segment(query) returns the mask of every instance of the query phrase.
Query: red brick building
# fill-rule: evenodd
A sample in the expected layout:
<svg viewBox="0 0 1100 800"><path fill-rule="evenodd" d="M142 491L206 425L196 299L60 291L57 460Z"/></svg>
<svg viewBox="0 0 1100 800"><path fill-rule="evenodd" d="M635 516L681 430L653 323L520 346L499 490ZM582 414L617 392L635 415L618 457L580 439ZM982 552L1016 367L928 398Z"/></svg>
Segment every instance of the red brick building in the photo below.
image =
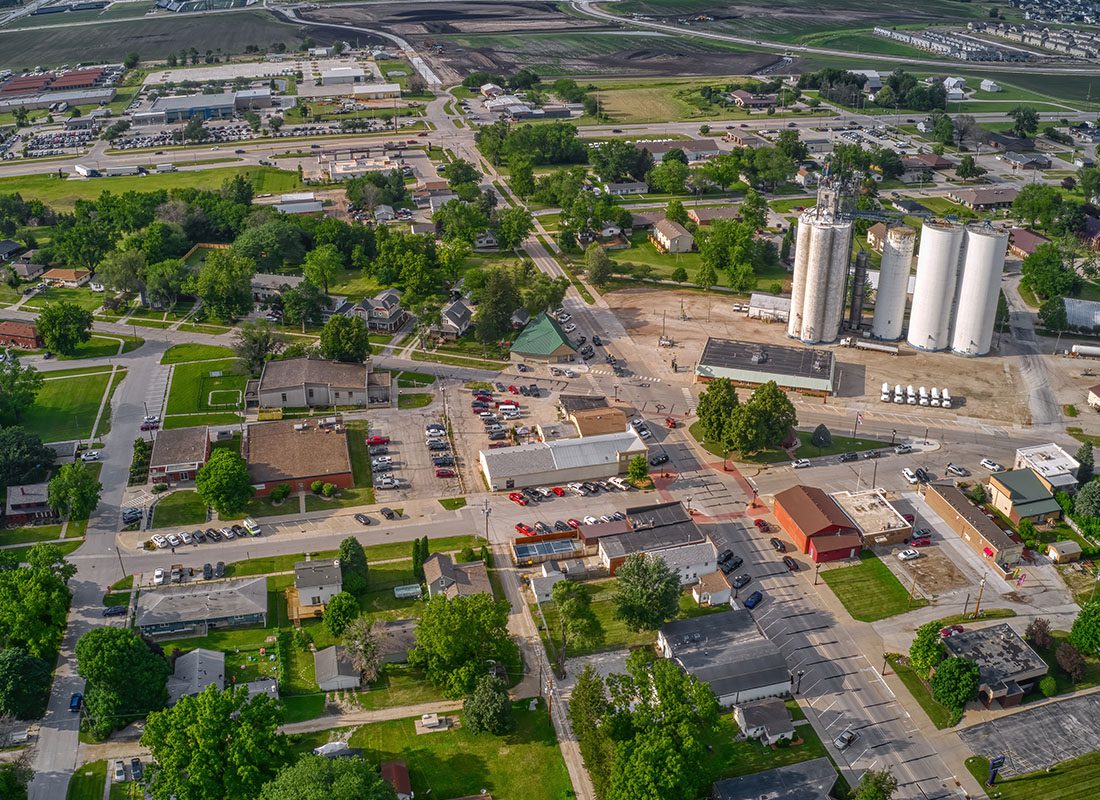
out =
<svg viewBox="0 0 1100 800"><path fill-rule="evenodd" d="M22 349L36 349L40 347L41 343L34 323L14 321L0 321L0 348L12 347Z"/></svg>
<svg viewBox="0 0 1100 800"><path fill-rule="evenodd" d="M801 553L810 555L815 562L848 557L854 546L857 555L860 539L857 527L832 498L819 488L797 485L775 495L774 513L778 522L788 533ZM815 545L811 553L811 541Z"/></svg>
<svg viewBox="0 0 1100 800"><path fill-rule="evenodd" d="M257 496L266 496L281 483L289 483L294 491L308 490L311 483L318 480L346 490L355 486L346 435L341 424L323 426L316 420L284 420L252 424L247 427L242 449Z"/></svg>

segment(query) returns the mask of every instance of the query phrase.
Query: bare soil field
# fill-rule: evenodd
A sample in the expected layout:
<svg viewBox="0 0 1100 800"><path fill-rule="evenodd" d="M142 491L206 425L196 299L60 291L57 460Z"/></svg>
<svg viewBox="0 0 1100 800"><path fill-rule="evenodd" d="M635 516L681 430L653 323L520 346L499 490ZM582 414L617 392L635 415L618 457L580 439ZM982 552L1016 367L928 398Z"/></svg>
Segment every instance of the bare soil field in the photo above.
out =
<svg viewBox="0 0 1100 800"><path fill-rule="evenodd" d="M460 1L442 6L437 3L422 3L324 7L309 12L302 17L319 22L370 26L376 25L401 36L425 36L466 33L491 33L509 31L600 28L601 24L594 20L588 21L564 14L551 2L518 3L464 2Z"/></svg>
<svg viewBox="0 0 1100 800"><path fill-rule="evenodd" d="M1000 356L966 359L945 353L923 353L902 344L899 356L831 345L824 348L834 351L840 383L839 400L878 402L882 383L948 388L956 405L952 410L921 409L928 414L943 414L947 420L960 416L995 420L1006 425L1029 423L1029 414L1013 356ZM663 330L676 341L672 353L681 365L696 364L708 336L795 347L803 346L787 337L785 324L750 320L742 313L732 311L732 299L722 294L642 288L633 288L607 293L603 297L635 341L656 341Z"/></svg>

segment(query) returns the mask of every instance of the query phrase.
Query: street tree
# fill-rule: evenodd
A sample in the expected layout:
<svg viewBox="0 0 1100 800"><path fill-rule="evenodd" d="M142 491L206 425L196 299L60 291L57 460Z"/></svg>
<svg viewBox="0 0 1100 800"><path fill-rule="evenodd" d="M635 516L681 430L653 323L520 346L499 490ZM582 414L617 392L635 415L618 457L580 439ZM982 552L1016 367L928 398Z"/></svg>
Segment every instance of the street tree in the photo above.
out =
<svg viewBox="0 0 1100 800"><path fill-rule="evenodd" d="M354 666L368 684L376 681L380 674L384 660L383 648L387 634L379 621L360 616L352 620L345 629L342 636L343 645Z"/></svg>
<svg viewBox="0 0 1100 800"><path fill-rule="evenodd" d="M58 513L72 520L88 519L98 503L102 486L95 473L82 461L62 465L49 482L47 494L50 507Z"/></svg>
<svg viewBox="0 0 1100 800"><path fill-rule="evenodd" d="M64 300L45 303L36 320L37 329L44 346L49 350L64 355L73 355L80 344L89 340L93 318L91 313L72 302Z"/></svg>
<svg viewBox="0 0 1100 800"><path fill-rule="evenodd" d="M629 555L616 572L616 588L613 598L615 617L624 622L631 631L655 630L678 613L679 589L679 576L659 557L643 553Z"/></svg>
<svg viewBox="0 0 1100 800"><path fill-rule="evenodd" d="M60 557L60 550L54 545L39 544L33 546L26 557L27 566L8 565L6 569L0 570L0 647L20 647L33 656L41 658L54 658L66 623L71 595L67 582L73 571L72 565L60 566L55 564Z"/></svg>
<svg viewBox="0 0 1100 800"><path fill-rule="evenodd" d="M1062 204L1062 196L1057 187L1048 184L1028 183L1021 188L1013 201L1012 210L1015 214L1027 220L1033 226L1037 225L1044 229L1050 227Z"/></svg>
<svg viewBox="0 0 1100 800"><path fill-rule="evenodd" d="M252 375L259 375L265 363L282 348L286 341L285 336L266 321L244 322L236 328L233 348L236 355L243 360Z"/></svg>
<svg viewBox="0 0 1100 800"><path fill-rule="evenodd" d="M114 250L107 254L96 269L96 280L108 288L121 292L139 292L144 286L144 273L146 266L146 257L144 252L138 249Z"/></svg>
<svg viewBox="0 0 1100 800"><path fill-rule="evenodd" d="M155 652L135 630L127 628L103 627L93 629L77 640L76 651L78 673L86 680L85 705L88 730L98 739L104 738L113 730L120 729L153 711L164 708L168 700L167 679L171 669L159 646Z"/></svg>
<svg viewBox="0 0 1100 800"><path fill-rule="evenodd" d="M510 251L520 246L524 242L534 229L534 223L532 214L526 207L514 206L499 210L494 215L494 220L497 241L500 248L505 251Z"/></svg>
<svg viewBox="0 0 1100 800"><path fill-rule="evenodd" d="M689 276L686 270L683 266L677 266L670 275L671 280L679 284L683 284L688 280Z"/></svg>
<svg viewBox="0 0 1100 800"><path fill-rule="evenodd" d="M32 406L44 380L34 366L29 364L24 367L20 362L19 356L15 353L10 353L5 361L0 363L0 424L14 424L20 420L24 412Z"/></svg>
<svg viewBox="0 0 1100 800"><path fill-rule="evenodd" d="M397 800L395 790L379 773L375 764L361 757L343 758L329 758L324 756L306 755L281 769L274 779L265 785L259 795L260 800Z"/></svg>
<svg viewBox="0 0 1100 800"><path fill-rule="evenodd" d="M31 655L20 647L8 647L0 651L0 716L10 716L22 720L36 719L45 713L52 679L52 665L43 659Z"/></svg>
<svg viewBox="0 0 1100 800"><path fill-rule="evenodd" d="M591 606L591 594L585 586L573 581L565 580L555 584L550 592L558 614L559 629L558 666L562 667L571 647L588 648L598 645L603 639L604 631Z"/></svg>
<svg viewBox="0 0 1100 800"><path fill-rule="evenodd" d="M304 334L307 324L317 324L321 322L327 305L327 297L320 287L309 280L304 280L297 286L286 289L282 294L283 319L288 324L301 326Z"/></svg>
<svg viewBox="0 0 1100 800"><path fill-rule="evenodd" d="M183 290L185 282L189 279L191 274L185 263L179 259L169 259L147 265L144 274L144 281L146 296L151 305L170 309L175 306Z"/></svg>
<svg viewBox="0 0 1100 800"><path fill-rule="evenodd" d="M939 632L940 626L937 621L933 621L919 627L909 651L909 663L921 676L927 676L945 657L945 652Z"/></svg>
<svg viewBox="0 0 1100 800"><path fill-rule="evenodd" d="M344 266L344 259L338 248L332 244L325 244L315 248L306 254L302 267L304 277L315 286L320 286L326 295L330 284L336 277Z"/></svg>
<svg viewBox="0 0 1100 800"><path fill-rule="evenodd" d="M211 252L200 267L196 281L196 292L209 314L223 320L233 320L248 313L253 308L253 298L251 290L251 281L257 267L253 259L232 249L219 249Z"/></svg>
<svg viewBox="0 0 1100 800"><path fill-rule="evenodd" d="M962 710L968 702L976 697L979 684L979 667L974 661L961 657L949 657L937 665L930 681L933 699L951 709Z"/></svg>
<svg viewBox="0 0 1100 800"><path fill-rule="evenodd" d="M630 481L636 484L643 482L648 477L649 467L648 461L644 455L639 455L631 458L628 464L628 471L627 476Z"/></svg>
<svg viewBox="0 0 1100 800"><path fill-rule="evenodd" d="M1074 499L1074 512L1078 515L1086 517L1096 517L1100 516L1100 481L1094 480L1082 486L1078 491Z"/></svg>
<svg viewBox="0 0 1100 800"><path fill-rule="evenodd" d="M342 580L342 588L353 595L357 596L366 592L368 587L368 562L362 545L356 537L350 536L341 541L339 548L339 557Z"/></svg>
<svg viewBox="0 0 1100 800"><path fill-rule="evenodd" d="M705 441L709 443L720 443L728 421L740 403L732 382L726 378L719 378L709 382L700 394L696 410L696 414L702 427Z"/></svg>
<svg viewBox="0 0 1100 800"><path fill-rule="evenodd" d="M223 517L232 517L242 511L254 494L252 483L245 460L234 450L220 448L213 451L205 464L198 471L195 478L196 490L203 502L214 509Z"/></svg>
<svg viewBox="0 0 1100 800"><path fill-rule="evenodd" d="M1093 656L1100 655L1100 600L1091 600L1082 607L1074 621L1067 641L1084 654Z"/></svg>
<svg viewBox="0 0 1100 800"><path fill-rule="evenodd" d="M1079 462L1078 479L1079 485L1084 485L1092 480L1094 472L1094 465L1093 444L1086 442L1080 445L1075 455L1075 459ZM0 452L4 447L0 446Z"/></svg>
<svg viewBox="0 0 1100 800"><path fill-rule="evenodd" d="M488 733L498 736L504 735L515 728L515 719L512 705L505 683L495 675L485 674L479 678L472 693L466 696L463 706L463 726L473 734Z"/></svg>
<svg viewBox="0 0 1100 800"><path fill-rule="evenodd" d="M739 210L740 219L750 225L753 229L758 230L766 227L768 210L767 201L763 195L750 187L746 191Z"/></svg>
<svg viewBox="0 0 1100 800"><path fill-rule="evenodd" d="M1021 266L1022 284L1040 297L1046 299L1061 298L1073 293L1081 280L1075 271L1067 267L1057 245L1049 243L1040 245L1030 254L1024 258Z"/></svg>
<svg viewBox="0 0 1100 800"><path fill-rule="evenodd" d="M826 425L823 422L816 427L811 436L811 444L820 450L825 449L831 446L833 441L831 433Z"/></svg>
<svg viewBox="0 0 1100 800"><path fill-rule="evenodd" d="M487 593L451 598L438 596L428 600L416 629L416 644L409 655L409 664L424 669L429 680L451 698L459 698L473 691L479 677L486 672L487 661L514 665L517 658L517 648L508 636L507 623L510 607L506 601L498 601Z"/></svg>
<svg viewBox="0 0 1100 800"><path fill-rule="evenodd" d="M347 317L340 315L335 315L326 322L320 333L320 351L324 358L337 361L362 363L370 353L369 331L364 321L358 317Z"/></svg>
<svg viewBox="0 0 1100 800"><path fill-rule="evenodd" d="M764 447L778 447L787 437L792 429L797 423L797 415L794 407L790 400L774 381L768 381L756 389L745 405L746 413L754 416L762 431Z"/></svg>
<svg viewBox="0 0 1100 800"><path fill-rule="evenodd" d="M853 800L892 800L898 787L898 781L888 769L869 770L864 773L851 796Z"/></svg>
<svg viewBox="0 0 1100 800"><path fill-rule="evenodd" d="M338 637L342 635L354 619L359 616L360 611L358 602L354 596L346 591L341 591L330 599L325 605L323 616L323 621L329 632Z"/></svg>
<svg viewBox="0 0 1100 800"><path fill-rule="evenodd" d="M585 250L585 264L587 276L594 286L601 288L607 285L613 276L614 264L602 246L593 241Z"/></svg>
<svg viewBox="0 0 1100 800"><path fill-rule="evenodd" d="M147 789L155 800L253 800L287 760L290 751L285 736L277 731L282 719L281 705L262 694L250 700L243 686L222 691L212 685L199 695L182 697L172 708L150 714L140 741L149 750L157 766L156 778Z"/></svg>

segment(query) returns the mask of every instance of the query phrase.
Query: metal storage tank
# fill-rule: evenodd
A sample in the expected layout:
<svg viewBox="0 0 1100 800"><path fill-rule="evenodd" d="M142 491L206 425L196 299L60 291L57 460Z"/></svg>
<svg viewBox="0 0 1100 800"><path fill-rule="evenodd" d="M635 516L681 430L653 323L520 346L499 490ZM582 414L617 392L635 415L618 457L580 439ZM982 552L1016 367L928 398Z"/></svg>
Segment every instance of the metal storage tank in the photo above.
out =
<svg viewBox="0 0 1100 800"><path fill-rule="evenodd" d="M792 281L791 305L788 323L788 337L799 338L802 325L806 275L809 262L811 226L799 224L796 227L796 235Z"/></svg>
<svg viewBox="0 0 1100 800"><path fill-rule="evenodd" d="M924 350L942 350L950 345L951 320L965 230L958 224L940 220L927 220L922 227L913 299L910 312L907 341L913 347Z"/></svg>
<svg viewBox="0 0 1100 800"><path fill-rule="evenodd" d="M875 299L871 334L876 338L887 340L898 340L902 335L905 309L916 234L911 227L901 226L888 229L885 239Z"/></svg>
<svg viewBox="0 0 1100 800"><path fill-rule="evenodd" d="M843 316L846 284L851 247L852 224L848 221L837 221L830 216L820 215L818 209L812 209L801 214L798 226L797 248L792 286L791 316L788 327L788 335L805 343L831 342L838 337Z"/></svg>
<svg viewBox="0 0 1100 800"><path fill-rule="evenodd" d="M956 354L971 356L985 355L990 349L1008 241L1008 232L987 226L972 225L967 230L965 261L958 285L956 308L951 348Z"/></svg>

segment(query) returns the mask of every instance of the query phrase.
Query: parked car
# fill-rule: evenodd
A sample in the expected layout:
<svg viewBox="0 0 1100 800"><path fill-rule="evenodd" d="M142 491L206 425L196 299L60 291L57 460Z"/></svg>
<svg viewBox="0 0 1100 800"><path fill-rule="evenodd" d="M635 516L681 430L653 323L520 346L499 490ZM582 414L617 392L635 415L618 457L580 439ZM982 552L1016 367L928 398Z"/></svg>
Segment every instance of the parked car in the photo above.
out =
<svg viewBox="0 0 1100 800"><path fill-rule="evenodd" d="M918 479L916 475L912 469L906 467L901 470L901 474L910 485L918 483Z"/></svg>
<svg viewBox="0 0 1100 800"><path fill-rule="evenodd" d="M516 503L521 506L527 506L529 501L521 494L517 492L513 492L508 495L508 499Z"/></svg>
<svg viewBox="0 0 1100 800"><path fill-rule="evenodd" d="M457 476L453 469L445 468L437 468L435 471L435 476L438 478L449 478Z"/></svg>
<svg viewBox="0 0 1100 800"><path fill-rule="evenodd" d="M135 757L131 759L130 766L132 780L139 782L143 781L143 763L139 758Z"/></svg>
<svg viewBox="0 0 1100 800"><path fill-rule="evenodd" d="M769 541L771 546L778 552L786 552L785 543L781 540L777 538L773 537Z"/></svg>
<svg viewBox="0 0 1100 800"><path fill-rule="evenodd" d="M570 518L566 520L566 523L570 528L577 529L579 528L581 524L580 521L574 518Z"/></svg>
<svg viewBox="0 0 1100 800"><path fill-rule="evenodd" d="M901 551L897 554L897 558L902 561L907 561L916 559L920 557L920 553L914 549L908 548Z"/></svg>
<svg viewBox="0 0 1100 800"><path fill-rule="evenodd" d="M391 441L390 437L381 435L373 435L366 438L366 445L385 445L390 443Z"/></svg>
<svg viewBox="0 0 1100 800"><path fill-rule="evenodd" d="M382 507L379 511L385 519L390 520L394 520L397 516L395 512L391 509L387 507Z"/></svg>
<svg viewBox="0 0 1100 800"><path fill-rule="evenodd" d="M374 456L378 456L387 455L389 451L387 445L377 445L369 448L369 455Z"/></svg>
<svg viewBox="0 0 1100 800"><path fill-rule="evenodd" d="M151 539L155 546L159 549L164 549L168 547L168 542L166 538L162 535L158 534L154 534Z"/></svg>
<svg viewBox="0 0 1100 800"><path fill-rule="evenodd" d="M791 462L791 468L796 469L807 468L811 466L811 462L805 458L801 458L795 460Z"/></svg>
<svg viewBox="0 0 1100 800"><path fill-rule="evenodd" d="M751 575L745 573L734 578L731 582L732 588L737 589L743 588L746 585L751 581Z"/></svg>
<svg viewBox="0 0 1100 800"><path fill-rule="evenodd" d="M151 422L145 422L140 425L140 429L142 432L155 430L159 428L159 423Z"/></svg>
<svg viewBox="0 0 1100 800"><path fill-rule="evenodd" d="M225 575L225 565L223 561L219 561L215 563L214 574L214 578L223 578Z"/></svg>
<svg viewBox="0 0 1100 800"><path fill-rule="evenodd" d="M593 335L591 340L592 344L598 346L602 346L603 343L601 337L597 335Z"/></svg>
<svg viewBox="0 0 1100 800"><path fill-rule="evenodd" d="M78 692L71 694L69 708L70 712L78 713L81 709L83 700L83 693Z"/></svg>
<svg viewBox="0 0 1100 800"><path fill-rule="evenodd" d="M128 605L117 605L105 607L101 615L105 617L125 616L128 612Z"/></svg>
<svg viewBox="0 0 1100 800"><path fill-rule="evenodd" d="M516 531L525 536L529 536L534 535L534 530L529 526L524 523L518 523L514 526Z"/></svg>
<svg viewBox="0 0 1100 800"><path fill-rule="evenodd" d="M926 483L930 481L931 477L929 473L922 467L919 467L914 471L918 481L922 483Z"/></svg>
<svg viewBox="0 0 1100 800"><path fill-rule="evenodd" d="M959 465L950 462L946 467L946 472L959 477L966 477L970 475L969 470Z"/></svg>
<svg viewBox="0 0 1100 800"><path fill-rule="evenodd" d="M212 565L208 562L202 566L203 578L205 580L211 580L214 574Z"/></svg>
<svg viewBox="0 0 1100 800"><path fill-rule="evenodd" d="M550 490L555 496L561 497L565 495L566 491L561 487L551 487Z"/></svg>
<svg viewBox="0 0 1100 800"><path fill-rule="evenodd" d="M838 458L838 462L841 463L856 461L859 459L858 453L852 452L842 453Z"/></svg>
<svg viewBox="0 0 1100 800"><path fill-rule="evenodd" d="M758 518L753 520L753 523L756 528L763 532L766 532L770 530L770 526L768 522L760 518Z"/></svg>
<svg viewBox="0 0 1100 800"><path fill-rule="evenodd" d="M660 453L655 455L650 458L650 464L653 466L658 466L667 463L669 460L669 456L665 453Z"/></svg>
<svg viewBox="0 0 1100 800"><path fill-rule="evenodd" d="M745 599L744 604L747 609L754 609L763 599L763 594L759 591L755 591Z"/></svg>
<svg viewBox="0 0 1100 800"><path fill-rule="evenodd" d="M182 542L179 537L175 534L170 533L166 536L169 546L174 547L181 546Z"/></svg>
<svg viewBox="0 0 1100 800"><path fill-rule="evenodd" d="M80 457L82 461L87 462L95 461L99 460L100 452L99 450L90 450L82 453Z"/></svg>
<svg viewBox="0 0 1100 800"><path fill-rule="evenodd" d="M907 454L912 452L912 446L906 443L902 443L897 445L894 449L894 453L901 455Z"/></svg>
<svg viewBox="0 0 1100 800"><path fill-rule="evenodd" d="M953 624L940 629L939 633L942 638L947 638L957 633L961 633L965 631L964 626L957 624Z"/></svg>
<svg viewBox="0 0 1100 800"><path fill-rule="evenodd" d="M834 746L839 750L843 751L853 743L857 737L857 733L849 728L843 731L833 742Z"/></svg>
<svg viewBox="0 0 1100 800"><path fill-rule="evenodd" d="M992 472L999 472L1004 471L1004 467L988 458L983 458L979 463L984 468Z"/></svg>
<svg viewBox="0 0 1100 800"><path fill-rule="evenodd" d="M595 516L589 515L584 517L583 522L586 525L591 525L598 524L599 520Z"/></svg>
<svg viewBox="0 0 1100 800"><path fill-rule="evenodd" d="M205 532L206 538L211 542L218 542L222 537L220 533L216 529L212 528L208 528Z"/></svg>
<svg viewBox="0 0 1100 800"><path fill-rule="evenodd" d="M793 558L789 556L784 556L782 560L784 564L789 571L798 571L799 567L797 562Z"/></svg>

